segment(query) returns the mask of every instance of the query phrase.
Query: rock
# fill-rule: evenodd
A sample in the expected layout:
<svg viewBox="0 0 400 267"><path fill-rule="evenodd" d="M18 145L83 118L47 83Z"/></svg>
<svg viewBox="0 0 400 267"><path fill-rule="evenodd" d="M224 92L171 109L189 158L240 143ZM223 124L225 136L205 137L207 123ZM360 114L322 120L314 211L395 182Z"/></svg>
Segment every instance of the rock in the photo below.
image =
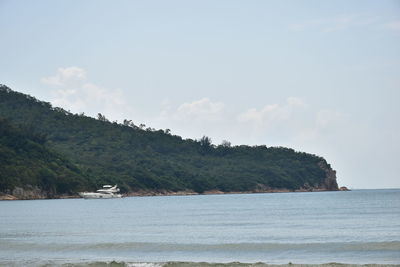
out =
<svg viewBox="0 0 400 267"><path fill-rule="evenodd" d="M0 200L16 200L18 199L14 196L9 194L0 194Z"/></svg>
<svg viewBox="0 0 400 267"><path fill-rule="evenodd" d="M336 171L332 169L330 165L329 165L324 161L320 161L318 164L321 169L325 171L326 177L322 185L321 183L320 189L322 189L330 191L337 191L339 190L336 178Z"/></svg>
<svg viewBox="0 0 400 267"><path fill-rule="evenodd" d="M11 195L18 199L43 199L47 198L47 194L41 190L41 189L36 186L27 185L25 188L17 187L15 187L12 191Z"/></svg>
<svg viewBox="0 0 400 267"><path fill-rule="evenodd" d="M343 186L338 189L341 191L350 191L347 187Z"/></svg>

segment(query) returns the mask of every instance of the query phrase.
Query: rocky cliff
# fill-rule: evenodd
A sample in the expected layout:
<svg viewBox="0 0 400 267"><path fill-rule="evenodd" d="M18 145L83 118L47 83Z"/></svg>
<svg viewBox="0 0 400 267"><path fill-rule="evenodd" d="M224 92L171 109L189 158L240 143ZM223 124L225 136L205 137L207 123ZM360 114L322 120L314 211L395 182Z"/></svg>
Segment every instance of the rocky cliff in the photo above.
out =
<svg viewBox="0 0 400 267"><path fill-rule="evenodd" d="M318 165L325 173L325 178L319 188L322 189L330 191L335 191L339 190L337 182L336 173L336 171L331 168L331 166L324 161L322 161L318 163Z"/></svg>

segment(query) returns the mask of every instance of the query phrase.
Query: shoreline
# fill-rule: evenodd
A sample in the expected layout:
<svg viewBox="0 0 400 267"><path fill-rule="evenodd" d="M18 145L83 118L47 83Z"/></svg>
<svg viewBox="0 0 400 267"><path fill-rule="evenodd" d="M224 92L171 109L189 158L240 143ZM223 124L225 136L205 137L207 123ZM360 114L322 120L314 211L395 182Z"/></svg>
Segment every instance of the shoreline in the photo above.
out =
<svg viewBox="0 0 400 267"><path fill-rule="evenodd" d="M240 262L236 261L230 262L201 262L179 261L153 262L133 262L113 260L114 261L99 261L69 262L65 263L51 260L43 260L42 264L34 266L48 266L49 263L52 266L68 266L72 267L95 266L134 267L189 267L227 267L231 266L240 267L400 267L400 264L394 263L384 264L386 263L341 263L337 262L319 263L294 263L290 262L286 263L276 263L254 262ZM19 262L1 262L0 260L0 267L4 266L8 266L9 263L13 266L27 266L23 262L19 265Z"/></svg>
<svg viewBox="0 0 400 267"><path fill-rule="evenodd" d="M325 192L348 191L352 190L342 190L310 189L300 189L296 190L282 189L271 189L269 190L241 191L236 191L226 192L215 190L207 191L200 193L188 190L182 191L141 191L131 192L123 194L123 197L139 197L162 196L182 196L205 195L215 195L248 194L257 194L280 193L293 193L316 192ZM46 197L42 195L38 195L37 197L18 197L10 194L6 194L0 193L0 201L21 200L34 200L57 199L72 199L83 198L78 195L57 195L53 197Z"/></svg>

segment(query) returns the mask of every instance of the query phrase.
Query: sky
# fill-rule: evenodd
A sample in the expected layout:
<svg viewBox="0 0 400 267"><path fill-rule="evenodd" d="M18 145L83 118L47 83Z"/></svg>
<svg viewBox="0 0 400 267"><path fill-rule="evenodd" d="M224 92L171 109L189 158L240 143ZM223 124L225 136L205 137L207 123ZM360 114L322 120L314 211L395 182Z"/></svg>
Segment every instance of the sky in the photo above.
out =
<svg viewBox="0 0 400 267"><path fill-rule="evenodd" d="M147 0L137 1L107 0L35 0L0 0L0 83L75 113L82 113L95 118L99 112L112 121L130 119L137 125L142 124L155 129L171 129L172 134L193 139L209 136L217 146L225 139L235 145L285 146L324 157L337 172L338 184L353 188L400 188L400 1L338 0L333 1L189 0Z"/></svg>

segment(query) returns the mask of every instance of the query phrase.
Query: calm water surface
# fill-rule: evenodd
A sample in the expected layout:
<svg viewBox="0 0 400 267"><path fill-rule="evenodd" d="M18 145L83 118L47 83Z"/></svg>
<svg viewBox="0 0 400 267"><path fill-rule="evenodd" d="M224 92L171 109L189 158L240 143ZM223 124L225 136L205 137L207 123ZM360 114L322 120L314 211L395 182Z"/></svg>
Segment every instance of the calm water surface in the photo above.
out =
<svg viewBox="0 0 400 267"><path fill-rule="evenodd" d="M400 190L357 190L348 192L291 193L194 196L148 197L138 197L104 200L67 199L63 200L0 201L0 264L12 263L16 265L37 264L44 261L65 262L115 261L136 262L157 262L178 261L201 262L224 262L313 263L340 262L345 263L400 263Z"/></svg>

